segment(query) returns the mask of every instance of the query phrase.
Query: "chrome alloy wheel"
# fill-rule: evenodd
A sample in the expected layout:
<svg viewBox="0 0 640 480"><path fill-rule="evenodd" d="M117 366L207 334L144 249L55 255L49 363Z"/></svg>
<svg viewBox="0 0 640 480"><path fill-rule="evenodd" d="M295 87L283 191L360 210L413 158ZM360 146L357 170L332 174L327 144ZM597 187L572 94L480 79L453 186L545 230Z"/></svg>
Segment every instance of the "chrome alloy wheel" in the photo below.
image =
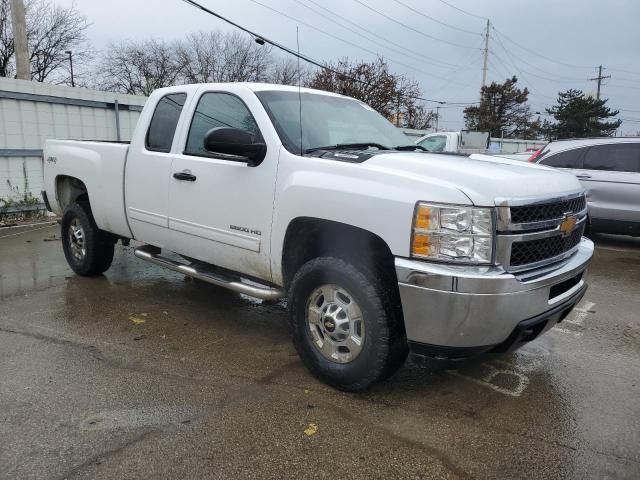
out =
<svg viewBox="0 0 640 480"><path fill-rule="evenodd" d="M365 338L365 328L361 310L353 297L345 290L335 285L323 285L311 293L308 301L307 314L307 324L310 330L314 345L326 359L339 363L348 363L354 360L360 353L363 347Z"/></svg>
<svg viewBox="0 0 640 480"><path fill-rule="evenodd" d="M83 261L86 255L85 234L78 218L74 218L71 222L68 230L70 251L75 260Z"/></svg>

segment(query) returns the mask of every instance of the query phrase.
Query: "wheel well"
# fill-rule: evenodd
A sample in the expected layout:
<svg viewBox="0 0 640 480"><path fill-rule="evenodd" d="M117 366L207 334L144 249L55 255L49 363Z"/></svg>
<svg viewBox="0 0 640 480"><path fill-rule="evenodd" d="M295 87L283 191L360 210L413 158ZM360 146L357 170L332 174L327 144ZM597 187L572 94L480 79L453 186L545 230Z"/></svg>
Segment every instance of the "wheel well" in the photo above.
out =
<svg viewBox="0 0 640 480"><path fill-rule="evenodd" d="M394 258L387 244L383 239L369 231L346 224L322 219L304 217L295 219L288 226L283 246L282 261L282 271L285 288L289 287L290 283L298 270L303 264L312 259L323 256L332 256L363 267L374 274L382 273L393 282L397 282L394 264Z"/></svg>
<svg viewBox="0 0 640 480"><path fill-rule="evenodd" d="M64 211L71 204L80 200L85 200L89 203L89 198L87 189L84 183L80 180L74 177L66 176L58 176L56 179L56 197L62 211Z"/></svg>

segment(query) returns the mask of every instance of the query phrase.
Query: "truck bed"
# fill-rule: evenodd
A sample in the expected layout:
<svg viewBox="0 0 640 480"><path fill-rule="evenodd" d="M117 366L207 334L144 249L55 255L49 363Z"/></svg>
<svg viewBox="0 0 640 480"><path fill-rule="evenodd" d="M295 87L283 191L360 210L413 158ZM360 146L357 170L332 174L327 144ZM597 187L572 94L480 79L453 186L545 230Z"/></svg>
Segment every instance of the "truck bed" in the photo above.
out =
<svg viewBox="0 0 640 480"><path fill-rule="evenodd" d="M44 149L44 174L45 186L52 209L58 215L63 214L57 189L60 180L66 176L79 179L86 185L94 218L99 228L123 236L130 237L131 233L126 221L124 201L124 173L129 144L122 142L59 140L47 140Z"/></svg>

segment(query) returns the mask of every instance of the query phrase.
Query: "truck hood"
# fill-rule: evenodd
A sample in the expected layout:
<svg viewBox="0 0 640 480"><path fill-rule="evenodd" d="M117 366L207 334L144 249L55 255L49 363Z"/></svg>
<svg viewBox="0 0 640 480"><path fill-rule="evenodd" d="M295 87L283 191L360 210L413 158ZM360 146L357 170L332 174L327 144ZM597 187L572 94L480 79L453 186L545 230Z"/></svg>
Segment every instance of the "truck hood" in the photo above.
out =
<svg viewBox="0 0 640 480"><path fill-rule="evenodd" d="M494 206L497 198L517 198L537 196L547 196L551 197L583 190L575 176L552 168L520 161L486 155L474 155L470 157L451 155L407 152L374 155L362 165L392 176L414 180L424 180L426 186L436 183L460 190L477 206ZM425 194L425 201L438 201Z"/></svg>

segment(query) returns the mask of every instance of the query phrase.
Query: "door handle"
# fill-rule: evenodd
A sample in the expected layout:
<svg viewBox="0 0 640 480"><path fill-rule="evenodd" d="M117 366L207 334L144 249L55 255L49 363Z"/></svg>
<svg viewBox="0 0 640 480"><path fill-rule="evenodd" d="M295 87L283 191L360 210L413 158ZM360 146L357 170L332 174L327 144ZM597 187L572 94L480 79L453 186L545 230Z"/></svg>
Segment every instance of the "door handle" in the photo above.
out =
<svg viewBox="0 0 640 480"><path fill-rule="evenodd" d="M580 179L590 179L592 178L591 175L585 174L577 174L576 177Z"/></svg>
<svg viewBox="0 0 640 480"><path fill-rule="evenodd" d="M184 172L177 172L173 174L173 177L178 180L187 181L193 182L196 181L196 176L187 171L182 171Z"/></svg>

